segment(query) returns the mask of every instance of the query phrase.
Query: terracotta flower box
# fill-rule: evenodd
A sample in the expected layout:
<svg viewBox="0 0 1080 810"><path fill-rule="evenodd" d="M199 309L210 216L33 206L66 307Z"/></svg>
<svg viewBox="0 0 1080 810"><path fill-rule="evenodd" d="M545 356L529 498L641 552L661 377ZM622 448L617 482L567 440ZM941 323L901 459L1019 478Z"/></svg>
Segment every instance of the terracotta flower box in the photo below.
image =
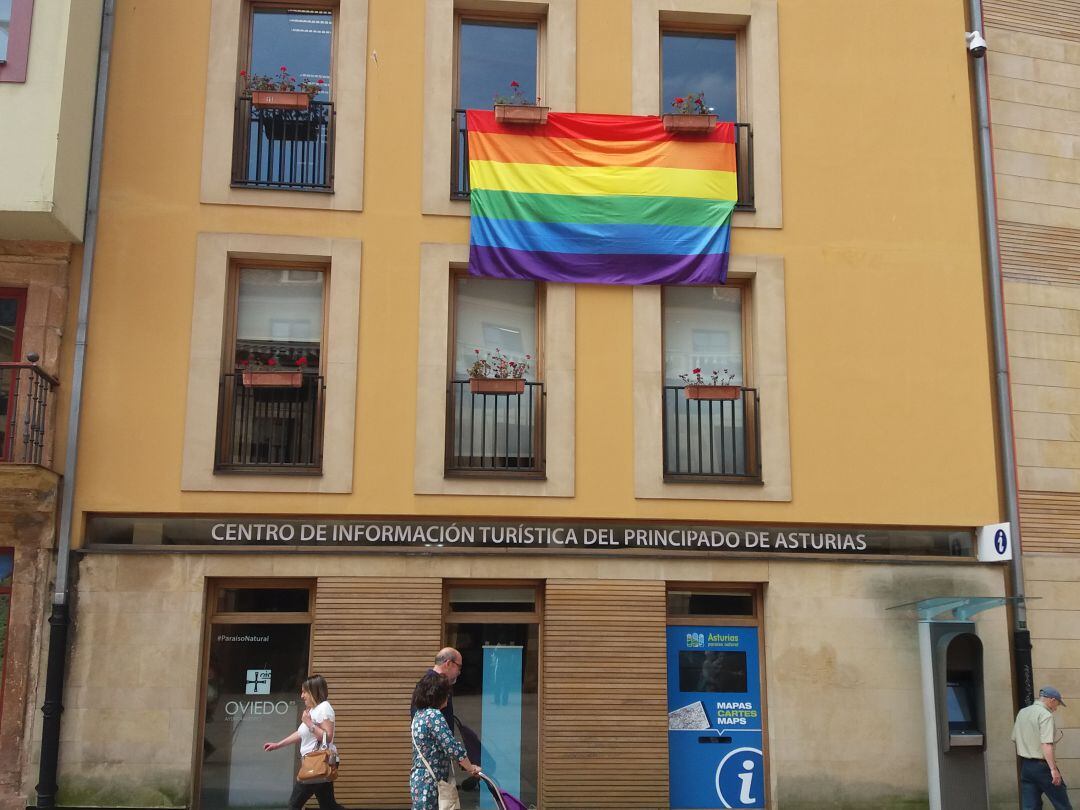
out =
<svg viewBox="0 0 1080 810"><path fill-rule="evenodd" d="M521 125L540 125L546 123L549 107L530 105L519 105L497 104L493 106L497 123Z"/></svg>
<svg viewBox="0 0 1080 810"><path fill-rule="evenodd" d="M293 91L252 91L252 106L259 109L283 109L304 110L308 109L310 102L310 96L307 92Z"/></svg>
<svg viewBox="0 0 1080 810"><path fill-rule="evenodd" d="M473 394L522 394L525 389L525 380L521 378L506 378L502 379L484 378L470 378L470 389Z"/></svg>
<svg viewBox="0 0 1080 810"><path fill-rule="evenodd" d="M662 117L664 126L667 131L680 134L707 134L714 129L717 119L716 114L664 114Z"/></svg>
<svg viewBox="0 0 1080 810"><path fill-rule="evenodd" d="M279 371L275 370L242 371L242 382L245 387L280 387L299 388L302 384L303 372L298 370Z"/></svg>
<svg viewBox="0 0 1080 810"><path fill-rule="evenodd" d="M732 385L687 385L684 389L687 400L738 400L741 395L741 387Z"/></svg>

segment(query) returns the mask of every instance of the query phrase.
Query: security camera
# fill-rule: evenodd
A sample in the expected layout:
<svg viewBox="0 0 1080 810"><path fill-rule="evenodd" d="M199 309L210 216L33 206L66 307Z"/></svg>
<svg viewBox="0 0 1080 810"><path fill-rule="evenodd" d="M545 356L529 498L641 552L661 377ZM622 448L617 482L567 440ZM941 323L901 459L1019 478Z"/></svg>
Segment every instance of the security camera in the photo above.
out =
<svg viewBox="0 0 1080 810"><path fill-rule="evenodd" d="M978 30L965 33L965 38L968 50L973 58L981 58L985 55L987 48L987 43Z"/></svg>

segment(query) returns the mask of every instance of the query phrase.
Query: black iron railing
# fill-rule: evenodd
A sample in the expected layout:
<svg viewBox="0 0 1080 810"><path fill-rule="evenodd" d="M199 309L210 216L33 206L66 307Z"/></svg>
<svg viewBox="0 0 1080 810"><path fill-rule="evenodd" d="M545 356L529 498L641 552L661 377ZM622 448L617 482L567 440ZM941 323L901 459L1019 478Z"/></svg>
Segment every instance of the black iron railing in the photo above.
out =
<svg viewBox="0 0 1080 810"><path fill-rule="evenodd" d="M754 192L753 145L753 134L751 125L747 123L736 123L735 128L738 201L734 210L743 211L755 211ZM468 200L470 195L468 164L468 145L465 109L455 109L453 118L450 198L457 200Z"/></svg>
<svg viewBox="0 0 1080 810"><path fill-rule="evenodd" d="M325 397L325 379L318 374L305 372L279 372L283 384L291 373L299 376L299 385L257 385L240 371L223 374L219 392L218 437L215 469L219 471L246 472L251 471L273 471L293 474L320 473L322 464Z"/></svg>
<svg viewBox="0 0 1080 810"><path fill-rule="evenodd" d="M762 480L760 438L760 407L758 390L742 387L736 400L691 400L686 398L683 386L663 386L664 477L669 480L730 480L734 482L758 483Z"/></svg>
<svg viewBox="0 0 1080 810"><path fill-rule="evenodd" d="M38 354L31 353L26 363L0 362L0 462L30 464L41 464L45 454L50 412L49 400L52 393L59 384L58 380L40 369L37 364Z"/></svg>
<svg viewBox="0 0 1080 810"><path fill-rule="evenodd" d="M332 102L311 101L307 109L255 108L250 97L242 96L237 99L234 132L232 186L295 190L332 191L334 178L334 153L335 111Z"/></svg>
<svg viewBox="0 0 1080 810"><path fill-rule="evenodd" d="M545 399L544 383L526 381L523 394L509 394L471 393L469 380L453 380L449 385L447 400L447 438L446 471L455 474L520 475L530 477L542 477L545 469L543 408Z"/></svg>

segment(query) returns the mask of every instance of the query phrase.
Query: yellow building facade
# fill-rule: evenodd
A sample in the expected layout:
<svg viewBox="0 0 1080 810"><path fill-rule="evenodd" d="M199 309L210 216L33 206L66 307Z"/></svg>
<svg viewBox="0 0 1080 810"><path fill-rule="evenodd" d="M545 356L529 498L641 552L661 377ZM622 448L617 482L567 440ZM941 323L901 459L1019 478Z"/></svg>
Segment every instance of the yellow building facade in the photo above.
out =
<svg viewBox="0 0 1080 810"><path fill-rule="evenodd" d="M116 14L75 500L73 622L60 749L60 802L77 806L228 808L283 805L291 785L295 754L261 749L296 728L299 677L314 670L328 677L343 761L336 797L349 807L408 807L410 690L442 645L457 646L466 660L454 697L466 744L503 784L539 808L924 807L930 802L917 620L903 604L926 598L1007 596L1006 569L975 560L974 529L1001 520L988 336L964 14L960 4L710 0L354 1L296 6L234 0L120 6ZM648 116L666 112L671 81L691 92L714 57L732 67L719 87L739 124L739 189L727 285L701 288L480 281L468 277L469 207L458 113L474 88L520 80L553 111ZM1002 609L978 615L985 669L985 741L991 806L1015 805L1008 622ZM498 351L531 362L521 394L473 394L464 369L472 353ZM314 84L302 110L260 106L247 81L283 67ZM734 757L708 761L708 806L690 798L681 736L696 729ZM736 400L689 401L677 375L716 365L735 374ZM22 751L33 763L41 734L31 713ZM494 807L469 785L462 806ZM710 666L727 667L725 687L709 676ZM27 766L21 788L30 797L36 774ZM492 74L525 64L536 76Z"/></svg>

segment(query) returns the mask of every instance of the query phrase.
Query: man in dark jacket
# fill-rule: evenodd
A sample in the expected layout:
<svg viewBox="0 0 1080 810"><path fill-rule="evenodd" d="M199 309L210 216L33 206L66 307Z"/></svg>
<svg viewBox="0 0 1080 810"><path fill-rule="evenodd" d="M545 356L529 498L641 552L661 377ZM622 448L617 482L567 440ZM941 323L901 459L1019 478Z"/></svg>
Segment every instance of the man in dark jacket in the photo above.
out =
<svg viewBox="0 0 1080 810"><path fill-rule="evenodd" d="M435 657L434 664L428 671L437 673L446 677L450 681L451 691L446 706L441 710L451 731L455 730L453 703L453 686L461 673L462 663L462 656L456 649L448 647L440 650ZM410 714L414 715L416 711L415 706L411 706Z"/></svg>

